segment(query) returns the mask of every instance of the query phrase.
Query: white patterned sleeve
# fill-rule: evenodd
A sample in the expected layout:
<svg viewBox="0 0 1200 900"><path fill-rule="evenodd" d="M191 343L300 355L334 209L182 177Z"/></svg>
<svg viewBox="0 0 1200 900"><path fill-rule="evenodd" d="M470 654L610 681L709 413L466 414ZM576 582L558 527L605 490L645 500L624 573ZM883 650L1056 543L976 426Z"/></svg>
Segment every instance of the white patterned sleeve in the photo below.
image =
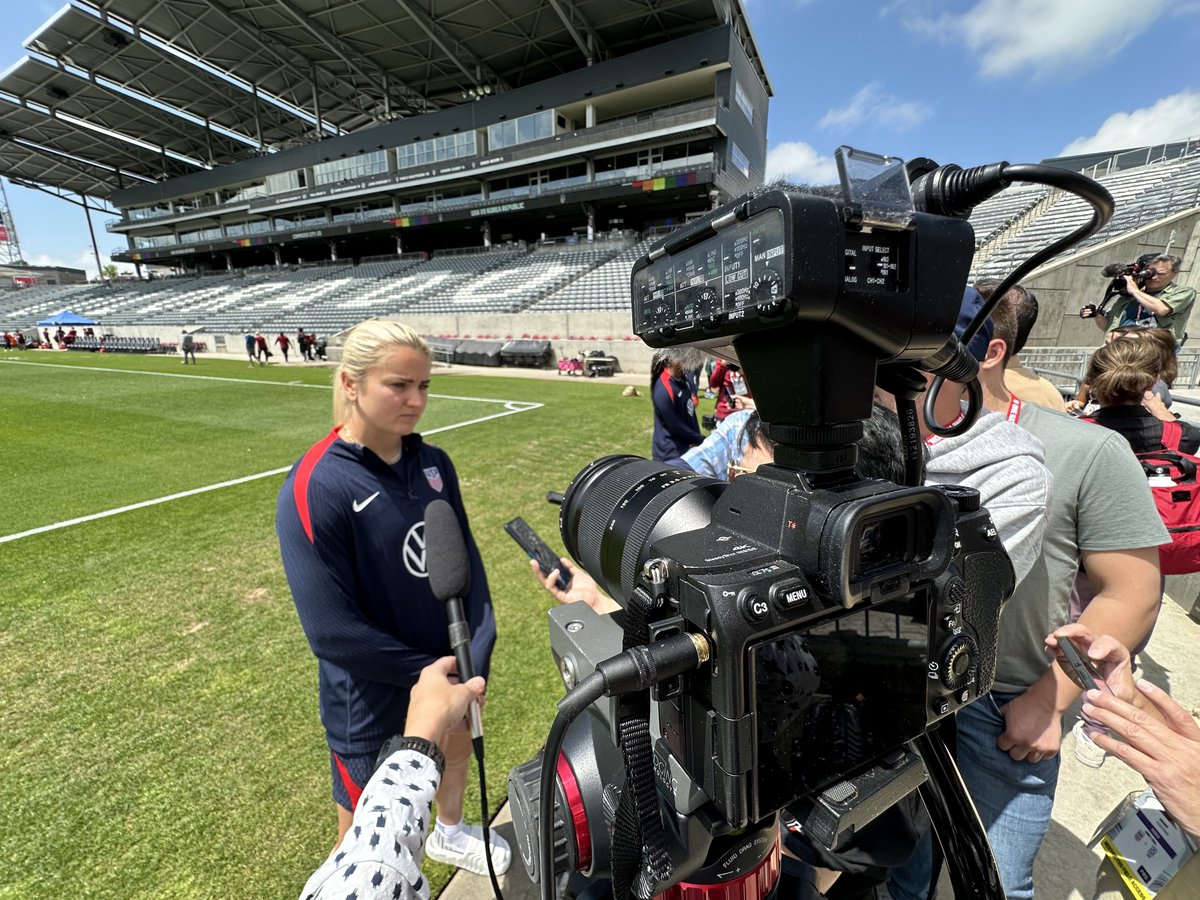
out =
<svg viewBox="0 0 1200 900"><path fill-rule="evenodd" d="M419 868L433 801L440 779L434 760L417 751L401 750L392 754L367 783L355 811L350 829L336 851L309 879L300 895L301 900L429 900L429 887Z"/></svg>

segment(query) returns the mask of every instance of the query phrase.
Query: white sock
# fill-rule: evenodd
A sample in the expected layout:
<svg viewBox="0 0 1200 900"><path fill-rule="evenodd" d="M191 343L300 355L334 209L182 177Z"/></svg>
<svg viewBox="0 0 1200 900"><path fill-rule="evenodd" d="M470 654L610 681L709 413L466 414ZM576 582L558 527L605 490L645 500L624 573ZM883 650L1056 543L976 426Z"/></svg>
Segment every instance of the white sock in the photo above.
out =
<svg viewBox="0 0 1200 900"><path fill-rule="evenodd" d="M439 817L436 821L436 829L440 833L452 843L457 843L456 839L465 832L463 819L454 824L446 824Z"/></svg>

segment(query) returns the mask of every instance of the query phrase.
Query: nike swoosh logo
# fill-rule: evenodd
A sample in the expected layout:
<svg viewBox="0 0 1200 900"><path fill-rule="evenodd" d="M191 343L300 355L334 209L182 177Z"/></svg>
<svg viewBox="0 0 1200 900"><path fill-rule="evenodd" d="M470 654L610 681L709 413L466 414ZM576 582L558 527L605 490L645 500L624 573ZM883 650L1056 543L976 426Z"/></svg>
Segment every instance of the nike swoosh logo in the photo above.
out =
<svg viewBox="0 0 1200 900"><path fill-rule="evenodd" d="M361 501L356 500L352 502L352 507L355 513L361 512L364 509L381 493L377 491L365 499Z"/></svg>

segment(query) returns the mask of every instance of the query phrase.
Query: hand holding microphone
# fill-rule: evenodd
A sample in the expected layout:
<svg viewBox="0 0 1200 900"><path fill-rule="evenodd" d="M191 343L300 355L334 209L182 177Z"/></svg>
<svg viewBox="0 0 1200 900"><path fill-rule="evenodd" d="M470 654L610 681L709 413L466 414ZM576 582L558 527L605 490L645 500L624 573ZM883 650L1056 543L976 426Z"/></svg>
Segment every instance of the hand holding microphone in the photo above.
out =
<svg viewBox="0 0 1200 900"><path fill-rule="evenodd" d="M437 598L445 603L449 622L450 646L456 661L459 679L465 683L475 675L470 650L471 637L462 602L470 588L470 562L458 517L448 502L439 498L428 505L425 512L425 538L428 574L431 590ZM472 738L477 739L483 735L479 701L472 700L468 712Z"/></svg>

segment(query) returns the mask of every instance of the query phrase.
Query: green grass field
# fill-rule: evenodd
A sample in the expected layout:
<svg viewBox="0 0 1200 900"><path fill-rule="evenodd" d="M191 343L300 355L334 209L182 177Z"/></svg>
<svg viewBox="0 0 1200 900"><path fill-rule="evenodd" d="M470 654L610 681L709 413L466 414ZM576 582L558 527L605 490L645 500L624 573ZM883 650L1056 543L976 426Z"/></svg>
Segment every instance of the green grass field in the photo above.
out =
<svg viewBox="0 0 1200 900"><path fill-rule="evenodd" d="M317 715L316 666L300 628L282 572L273 525L275 498L285 475L273 475L0 543L0 898L292 898L328 850L334 833L327 753ZM184 370L174 358L30 353L0 358L0 416L5 424L0 453L0 538L288 466L329 428L329 369L293 367L248 370L243 363L209 359ZM475 534L487 567L500 630L486 710L489 797L495 809L504 799L507 771L539 748L561 691L546 643L545 611L553 601L533 583L525 558L502 530L503 521L520 514L557 547L557 510L542 499L599 454L650 450L650 398L623 398L620 385L588 381L435 376L432 393L545 404L504 418L453 427L505 409L501 403L432 398L421 427L455 459ZM450 870L425 863L436 894ZM467 808L479 810L473 789Z"/></svg>

